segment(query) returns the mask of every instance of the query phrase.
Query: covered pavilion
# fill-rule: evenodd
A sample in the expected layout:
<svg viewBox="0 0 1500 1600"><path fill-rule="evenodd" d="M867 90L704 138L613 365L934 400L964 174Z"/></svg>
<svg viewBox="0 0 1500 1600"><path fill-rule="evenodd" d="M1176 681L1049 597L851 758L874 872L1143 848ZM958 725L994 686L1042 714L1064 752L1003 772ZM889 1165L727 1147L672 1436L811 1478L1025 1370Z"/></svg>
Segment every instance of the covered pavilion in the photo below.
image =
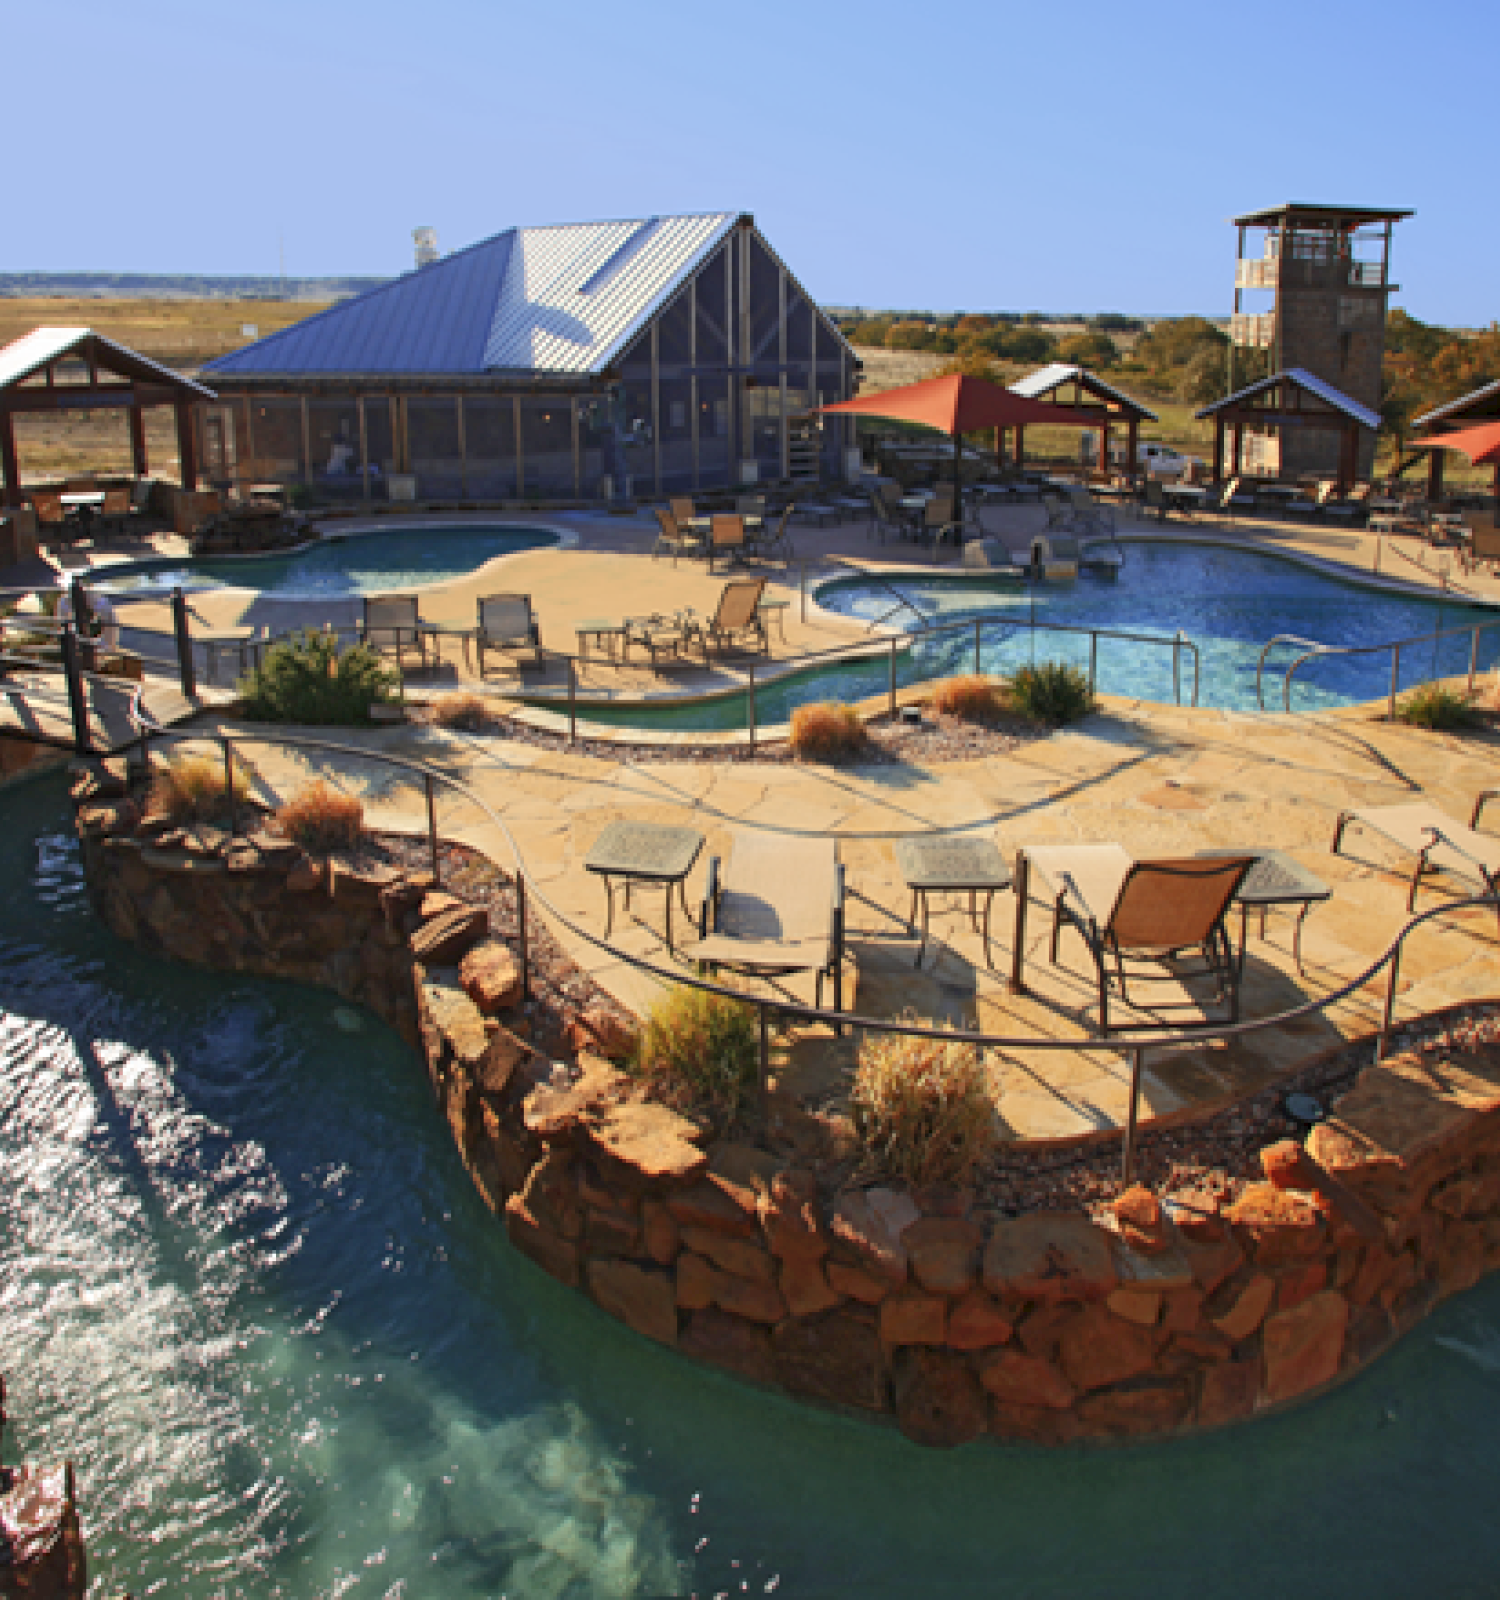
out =
<svg viewBox="0 0 1500 1600"><path fill-rule="evenodd" d="M1409 442L1411 449L1428 451L1428 499L1437 500L1443 496L1444 450L1450 447L1444 436L1462 431L1471 432L1480 424L1500 423L1500 381L1494 381L1425 413L1413 420L1413 437ZM1495 465L1494 493L1500 498L1500 460Z"/></svg>
<svg viewBox="0 0 1500 1600"><path fill-rule="evenodd" d="M1251 473L1245 463L1245 433L1262 434L1302 429L1338 432L1342 436L1337 477L1339 493L1347 492L1357 478L1361 429L1378 432L1380 416L1304 368L1293 368L1278 372L1195 412L1196 419L1212 418L1215 424L1213 481L1218 484L1225 476L1264 475ZM1226 430L1232 442L1227 469L1225 443Z"/></svg>
<svg viewBox="0 0 1500 1600"><path fill-rule="evenodd" d="M126 410L134 472L138 479L149 475L143 410L149 406L171 405L175 413L182 488L192 490L197 484L192 405L215 397L209 389L87 328L39 327L0 350L0 468L4 482L4 504L18 508L23 501L13 419L17 414L117 408Z"/></svg>
<svg viewBox="0 0 1500 1600"><path fill-rule="evenodd" d="M1108 470L1111 427L1124 424L1127 441L1126 471L1133 477L1136 471L1139 428L1141 421L1158 421L1156 414L1094 373L1076 364L1058 362L1047 365L1008 386L1013 393L1054 407L1063 414L1057 418L1058 425L1074 425L1099 431L1098 459L1101 469ZM1017 465L1024 465L1024 425L1017 425L1014 431L1014 459ZM1001 442L997 435L997 455Z"/></svg>

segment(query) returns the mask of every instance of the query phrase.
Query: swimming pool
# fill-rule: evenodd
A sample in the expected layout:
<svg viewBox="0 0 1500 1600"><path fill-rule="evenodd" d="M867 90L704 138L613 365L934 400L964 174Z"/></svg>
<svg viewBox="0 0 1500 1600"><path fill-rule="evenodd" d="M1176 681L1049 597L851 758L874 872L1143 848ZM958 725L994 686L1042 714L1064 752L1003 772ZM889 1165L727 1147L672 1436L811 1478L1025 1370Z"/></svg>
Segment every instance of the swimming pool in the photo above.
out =
<svg viewBox="0 0 1500 1600"><path fill-rule="evenodd" d="M832 579L817 591L818 602L831 612L912 631L927 624L955 624L951 632L913 639L897 655L897 680L900 687L975 669L974 620L982 620L979 666L988 673L1009 673L1022 664L1057 659L1088 669L1091 643L1086 635L1051 631L1045 624L1140 633L1168 642L1178 630L1197 646L1201 659L1200 705L1240 711L1256 710L1256 666L1265 643L1283 632L1335 646L1374 645L1482 622L1500 623L1500 608L1411 596L1335 578L1278 557L1225 547L1160 541L1130 541L1118 580L1084 574L1072 582L1035 582L961 573ZM797 705L825 699L852 701L884 692L890 679L888 646L862 660L822 665L757 687L756 720L763 727L786 722ZM1097 649L1097 687L1101 693L1169 703L1175 699L1171 648L1100 637ZM1375 699L1389 690L1390 657L1378 655L1311 662L1295 678L1293 707L1305 711ZM745 695L738 692L712 700L638 707L580 704L578 716L597 723L659 730L744 728L747 718ZM1470 640L1460 636L1403 652L1401 686L1468 671ZM1267 706L1280 710L1280 674L1301 650L1289 646L1274 653L1267 666ZM1479 665L1488 670L1500 659L1500 626L1480 637ZM1192 658L1182 653L1182 701L1192 697Z"/></svg>
<svg viewBox="0 0 1500 1600"><path fill-rule="evenodd" d="M1500 1277L1450 1301L1347 1386L1287 1414L1180 1441L1102 1449L970 1446L950 1454L923 1450L890 1431L750 1388L637 1337L520 1258L474 1192L415 1055L375 1019L294 984L189 971L115 941L90 916L58 778L0 796L0 960L7 975L0 1022L0 1332L11 1419L5 1460L76 1460L95 1593L350 1600L613 1600L669 1594L955 1600L980 1595L1162 1597L1203 1589L1224 1600L1494 1592L1493 1506L1500 1491Z"/></svg>
<svg viewBox="0 0 1500 1600"><path fill-rule="evenodd" d="M547 529L518 526L424 525L326 537L317 543L287 554L237 557L155 558L113 566L94 587L109 593L139 594L143 592L230 587L253 589L282 598L334 598L419 588L464 576L495 557L559 544L562 536Z"/></svg>

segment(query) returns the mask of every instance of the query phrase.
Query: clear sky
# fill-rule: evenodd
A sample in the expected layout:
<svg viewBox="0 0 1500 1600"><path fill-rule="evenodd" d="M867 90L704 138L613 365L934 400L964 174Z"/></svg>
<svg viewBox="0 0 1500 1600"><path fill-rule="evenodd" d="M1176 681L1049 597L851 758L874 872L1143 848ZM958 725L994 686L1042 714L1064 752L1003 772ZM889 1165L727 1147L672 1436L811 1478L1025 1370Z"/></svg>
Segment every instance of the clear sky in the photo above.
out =
<svg viewBox="0 0 1500 1600"><path fill-rule="evenodd" d="M289 275L396 274L412 265L411 227L433 224L445 253L512 225L698 210L749 210L809 291L827 303L928 308L1228 313L1233 283L1233 214L1291 199L1414 208L1395 236L1396 301L1421 319L1478 326L1500 317L1500 226L1489 173L1500 27L1498 0L1414 6L1389 0L1159 0L1149 8L1087 0L1060 3L770 0L743 7L717 1L259 0L253 6L158 0L4 0L8 204L0 231L0 269L276 273L282 240Z"/></svg>

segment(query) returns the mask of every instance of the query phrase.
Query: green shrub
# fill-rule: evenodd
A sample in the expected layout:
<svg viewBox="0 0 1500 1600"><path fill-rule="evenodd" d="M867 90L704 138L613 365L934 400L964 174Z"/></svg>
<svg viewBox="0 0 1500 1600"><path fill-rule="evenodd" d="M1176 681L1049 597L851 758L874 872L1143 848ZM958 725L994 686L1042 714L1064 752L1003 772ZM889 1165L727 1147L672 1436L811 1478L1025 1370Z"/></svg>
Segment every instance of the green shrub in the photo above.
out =
<svg viewBox="0 0 1500 1600"><path fill-rule="evenodd" d="M1052 726L1060 726L1085 716L1093 709L1094 699L1086 674L1078 667L1056 662L1045 662L1035 666L1024 666L1016 671L1011 682L1011 697L1017 709L1034 720Z"/></svg>
<svg viewBox="0 0 1500 1600"><path fill-rule="evenodd" d="M748 1101L756 1088L758 1072L758 1029L753 1006L683 985L669 990L650 1010L642 1029L633 1066L660 1099L681 1109L702 1108L732 1118Z"/></svg>
<svg viewBox="0 0 1500 1600"><path fill-rule="evenodd" d="M1397 707L1397 718L1406 724L1437 731L1472 727L1478 719L1474 706L1468 697L1441 684L1425 684L1412 691Z"/></svg>
<svg viewBox="0 0 1500 1600"><path fill-rule="evenodd" d="M853 758L864 750L867 742L866 730L853 706L837 702L822 702L795 707L791 721L790 746L798 758L814 761L835 761Z"/></svg>
<svg viewBox="0 0 1500 1600"><path fill-rule="evenodd" d="M397 684L396 677L382 666L376 653L361 644L340 652L335 636L310 630L270 649L263 661L238 687L244 700L243 714L251 720L323 725L348 725L369 723L371 705L390 701Z"/></svg>
<svg viewBox="0 0 1500 1600"><path fill-rule="evenodd" d="M857 1136L869 1159L883 1176L901 1178L915 1184L965 1182L995 1144L994 1112L980 1049L958 1036L950 1039L871 1033L861 1043L852 1087L851 1109Z"/></svg>

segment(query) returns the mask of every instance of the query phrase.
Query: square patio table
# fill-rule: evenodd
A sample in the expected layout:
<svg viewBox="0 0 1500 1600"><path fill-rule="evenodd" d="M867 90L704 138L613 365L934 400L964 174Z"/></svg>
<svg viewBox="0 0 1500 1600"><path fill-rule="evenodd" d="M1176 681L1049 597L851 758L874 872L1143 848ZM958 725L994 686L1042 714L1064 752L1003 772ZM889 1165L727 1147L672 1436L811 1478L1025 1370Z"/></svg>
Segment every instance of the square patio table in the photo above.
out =
<svg viewBox="0 0 1500 1600"><path fill-rule="evenodd" d="M921 967L929 935L929 896L935 893L968 893L971 926L981 933L977 897L984 894L982 938L986 964L993 965L990 949L990 920L994 894L1011 886L1011 871L991 839L940 835L900 839L896 847L897 863L912 897L908 924L915 929L919 904L921 913L921 936L915 965Z"/></svg>
<svg viewBox="0 0 1500 1600"><path fill-rule="evenodd" d="M418 632L420 640L432 642L433 658L438 665L442 665L442 640L452 638L461 639L466 668L470 664L471 644L475 629L461 625L419 621Z"/></svg>
<svg viewBox="0 0 1500 1600"><path fill-rule="evenodd" d="M1238 969L1242 976L1245 963L1249 914L1252 909L1259 909L1261 916L1261 937L1265 938L1265 920L1268 909L1279 906L1299 906L1293 933L1293 953L1299 974L1303 972L1300 944L1302 926L1313 904L1328 900L1332 893L1331 887L1286 853L1276 849L1210 849L1197 852L1199 857L1254 856L1258 858L1244 878L1233 900L1241 908L1241 934Z"/></svg>
<svg viewBox="0 0 1500 1600"><path fill-rule="evenodd" d="M606 940L612 929L615 883L618 879L624 886L625 903L628 910L632 883L662 886L665 891L665 940L668 951L672 949L672 891L675 884L685 913L690 914L685 895L684 884L704 845L704 836L694 828L623 820L610 823L593 844L584 862L586 870L603 878L607 899Z"/></svg>
<svg viewBox="0 0 1500 1600"><path fill-rule="evenodd" d="M627 638L627 623L608 619L585 619L578 622L575 628L580 656L587 658L590 639L611 659L615 659L617 642L623 644Z"/></svg>
<svg viewBox="0 0 1500 1600"><path fill-rule="evenodd" d="M653 668L657 663L660 655L664 653L669 657L680 657L690 638L692 618L680 616L654 616L624 619L622 627L621 659L626 661L631 645L640 645L649 652Z"/></svg>

